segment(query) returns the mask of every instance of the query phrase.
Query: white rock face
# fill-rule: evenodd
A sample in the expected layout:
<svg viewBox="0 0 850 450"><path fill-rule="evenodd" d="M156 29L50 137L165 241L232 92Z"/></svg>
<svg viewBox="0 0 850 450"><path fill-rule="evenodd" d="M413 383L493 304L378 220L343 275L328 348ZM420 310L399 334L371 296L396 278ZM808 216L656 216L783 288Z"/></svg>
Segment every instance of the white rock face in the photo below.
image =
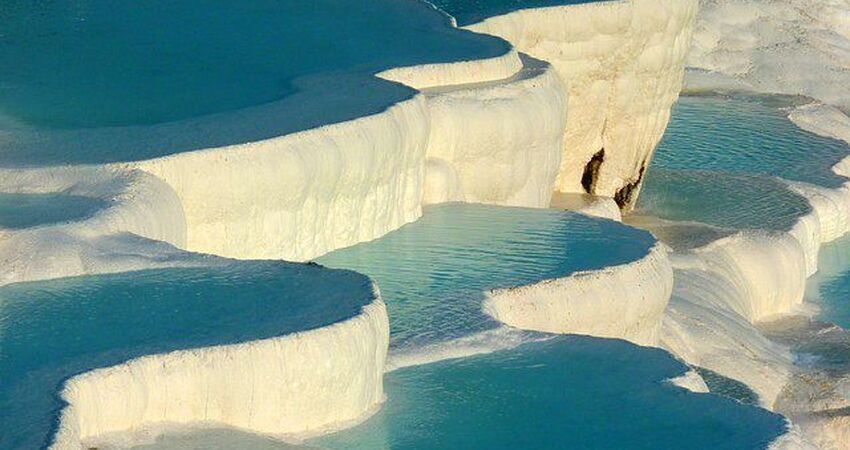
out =
<svg viewBox="0 0 850 450"><path fill-rule="evenodd" d="M553 194L550 204L550 208L572 211L591 216L600 217L620 222L622 221L622 213L613 198L593 196L589 194L557 192Z"/></svg>
<svg viewBox="0 0 850 450"><path fill-rule="evenodd" d="M549 203L560 164L567 113L567 97L565 88L558 75L549 64L523 56L524 68L512 78L495 82L430 89L425 91L431 120L431 129L426 155L428 159L424 199L426 203L464 201L514 206L546 207Z"/></svg>
<svg viewBox="0 0 850 450"><path fill-rule="evenodd" d="M601 337L621 338L643 345L657 345L662 319L671 294L673 283L673 274L667 255L667 251L662 244L656 244L645 257L633 262L598 270L577 273L564 278L549 280L526 286L494 291L489 294L484 306L485 311L501 322L516 328L555 333L584 334Z"/></svg>
<svg viewBox="0 0 850 450"><path fill-rule="evenodd" d="M557 187L561 192L586 192L582 179L586 166L594 155L604 149L603 161L596 174L585 181L591 194L616 197L622 205L631 205L636 198L642 175L669 121L670 109L677 98L682 84L684 60L689 47L692 28L697 9L697 0L622 0L523 10L491 18L466 27L471 30L503 37L523 52L552 64L567 85L570 102L565 145Z"/></svg>
<svg viewBox="0 0 850 450"><path fill-rule="evenodd" d="M146 425L162 423L174 424L213 423L269 435L286 435L314 433L360 419L377 408L384 398L382 380L389 338L388 320L384 304L378 297L356 317L326 327L266 340L146 356L121 365L88 372L66 381L61 397L69 404L64 410L51 449L78 449L97 445L97 436L122 431L132 431Z"/></svg>
<svg viewBox="0 0 850 450"><path fill-rule="evenodd" d="M173 191L159 179L141 171L118 172L88 167L43 169L0 169L0 192L20 194L41 194L60 193L97 199L105 202L105 206L91 216L68 222L49 224L22 229L0 229L0 285L14 282L165 266L189 264L183 253L172 246L186 246L186 227L181 203Z"/></svg>
<svg viewBox="0 0 850 450"><path fill-rule="evenodd" d="M741 304L758 299L752 298L745 279L727 279L724 268L719 271L708 268L698 259L684 258L673 258L675 284L672 297L664 318L661 334L661 346L692 365L706 368L727 377L745 383L757 394L762 405L771 408L782 389L790 379L793 362L792 356L788 349L765 338L753 324L737 311L743 308Z"/></svg>
<svg viewBox="0 0 850 450"><path fill-rule="evenodd" d="M661 345L690 364L707 368L722 375L745 383L757 393L762 405L793 417L795 425L785 436L774 443L771 448L816 448L846 448L848 426L845 414L822 411L824 403L848 401L846 395L830 389L842 382L826 377L807 384L807 374L799 374L792 354L788 349L767 339L754 323L801 310L807 277L818 271L818 255L821 245L844 235L850 230L850 186L846 183L833 189L790 181L787 187L808 199L813 209L785 233L764 233L742 232L686 253L675 254L672 258L676 282L671 302L664 319ZM817 104L801 106L789 114L792 120L806 130L850 142L850 120L838 108ZM850 176L850 159L846 158L832 168L834 172L845 177ZM792 398L789 405L789 393L806 391ZM808 395L806 389L817 390L819 395Z"/></svg>
<svg viewBox="0 0 850 450"><path fill-rule="evenodd" d="M691 89L740 88L762 92L809 96L850 112L850 93L846 88L850 81L850 2L846 0L701 0L700 11L694 35L693 47L688 57L687 66L696 70L688 74L686 84Z"/></svg>
<svg viewBox="0 0 850 450"><path fill-rule="evenodd" d="M788 313L802 303L805 290L805 280L807 276L805 254L801 245L794 237L786 233L776 234L765 234L754 232L743 232L711 243L694 251L702 266L702 270L716 272L719 278L728 280L732 283L736 293L728 296L732 310L752 323L774 315Z"/></svg>
<svg viewBox="0 0 850 450"><path fill-rule="evenodd" d="M672 299L665 318L661 341L662 346L691 364L707 368L722 375L745 383L758 394L763 406L771 408L794 372L792 356L788 350L767 340L755 325L758 321L767 320L799 310L803 304L807 277L817 271L818 252L821 245L845 234L850 213L850 200L846 186L830 189L799 183L789 183L789 188L809 199L813 208L811 213L800 218L795 226L787 233L766 233L742 232L672 258L676 281Z"/></svg>
<svg viewBox="0 0 850 450"><path fill-rule="evenodd" d="M702 377L694 370L691 370L678 377L667 380L669 383L695 393L705 393L709 392L709 389Z"/></svg>
<svg viewBox="0 0 850 450"><path fill-rule="evenodd" d="M241 258L276 258L292 260L305 260L334 249L373 239L420 217L425 148L428 130L428 119L424 96L418 95L411 99L396 104L381 113L349 121L257 142L183 153L131 164L164 180L179 195L186 217L188 250Z"/></svg>
<svg viewBox="0 0 850 450"><path fill-rule="evenodd" d="M605 160L592 178L592 192L632 200L639 177L665 127L681 81L682 60L695 7L692 0L631 0L520 11L475 25L472 29L504 36L518 48L552 64L523 58L514 50L497 57L474 61L395 68L378 74L382 78L427 91L368 116L275 137L221 147L204 148L136 162L109 164L111 170L141 169L163 180L178 198L185 222L185 239L173 243L188 250L240 258L276 258L306 260L335 249L374 239L420 217L423 203L459 200L521 206L547 206L552 189L582 193L581 179L590 157L605 147ZM212 117L158 125L143 144L151 148L169 145L169 136L180 136L181 145L190 147L194 139L211 142L249 123L260 129L276 129L273 118L310 112L322 105L304 106L293 99ZM46 145L75 141L107 152L112 142L149 136L132 127L103 131L102 135L65 131L37 137ZM306 80L302 83L320 83L332 91L334 80Z"/></svg>

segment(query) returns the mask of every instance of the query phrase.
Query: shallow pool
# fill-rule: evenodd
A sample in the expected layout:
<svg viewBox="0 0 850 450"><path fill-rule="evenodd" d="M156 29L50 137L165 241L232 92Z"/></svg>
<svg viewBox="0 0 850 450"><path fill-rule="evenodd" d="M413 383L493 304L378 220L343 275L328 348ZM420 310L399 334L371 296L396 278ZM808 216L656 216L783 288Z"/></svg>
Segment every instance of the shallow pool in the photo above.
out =
<svg viewBox="0 0 850 450"><path fill-rule="evenodd" d="M486 291L532 284L544 280L566 276L577 271L595 269L630 262L645 256L656 240L648 233L608 220L588 217L573 213L544 209L512 208L460 203L427 206L421 219L374 241L339 250L317 259L319 263L333 267L351 269L365 274L376 280L389 310L391 330L391 345L396 348L423 345L459 337L499 326L480 309Z"/></svg>
<svg viewBox="0 0 850 450"><path fill-rule="evenodd" d="M737 95L730 97L719 95L682 96L674 107L670 124L652 162L652 168L676 169L688 169L717 172L759 174L778 177L788 180L807 182L827 187L837 187L845 180L831 171L831 167L850 153L845 143L813 134L799 128L788 119L786 109L794 104L793 100L777 97Z"/></svg>
<svg viewBox="0 0 850 450"><path fill-rule="evenodd" d="M8 132L0 144L0 166L68 163L93 163L140 160L188 150L254 141L379 112L415 94L414 90L373 77L376 72L396 67L430 63L465 61L503 55L511 49L504 40L451 28L448 19L421 0L329 0L297 1L257 0L241 2L144 0L87 0L52 2L13 0L0 2L0 59L5 63L0 75L0 131ZM198 125L195 121L177 129L152 125L220 114L285 100L292 103L274 110L273 122L267 110L208 119L226 125L227 133L215 133L216 126L207 124L205 133L191 133ZM68 134L69 130L94 129L84 133Z"/></svg>
<svg viewBox="0 0 850 450"><path fill-rule="evenodd" d="M20 194L0 193L0 229L20 229L84 219L92 215L99 210L107 206L107 202L103 200L82 196L58 194Z"/></svg>
<svg viewBox="0 0 850 450"><path fill-rule="evenodd" d="M143 355L269 338L328 325L356 315L364 305L372 301L371 281L362 275L347 271L334 271L306 265L274 262L238 262L219 267L151 270L8 285L0 288L0 442L0 448L11 450L39 448L49 442L62 404L58 396L62 383L70 377L96 368L112 366Z"/></svg>
<svg viewBox="0 0 850 450"><path fill-rule="evenodd" d="M653 167L648 174L635 210L636 214L646 214L673 221L692 221L733 231L748 229L765 229L775 231L789 231L800 217L811 212L811 207L805 198L789 190L786 183L770 176L728 173L694 170L673 170Z"/></svg>
<svg viewBox="0 0 850 450"><path fill-rule="evenodd" d="M682 374L687 369L664 351L635 346L621 341L572 336L562 336L500 352L402 369L388 374L386 384L388 399L380 412L359 427L309 442L325 448L354 449L423 449L427 448L504 449L532 448L635 449L686 448L693 449L747 449L764 448L785 430L784 419L778 415L711 394L694 394L663 382L667 378Z"/></svg>
<svg viewBox="0 0 850 450"><path fill-rule="evenodd" d="M816 301L820 309L818 316L821 320L833 323L844 328L850 329L850 236L846 236L822 247L819 256L819 270L809 281L807 293L807 298Z"/></svg>

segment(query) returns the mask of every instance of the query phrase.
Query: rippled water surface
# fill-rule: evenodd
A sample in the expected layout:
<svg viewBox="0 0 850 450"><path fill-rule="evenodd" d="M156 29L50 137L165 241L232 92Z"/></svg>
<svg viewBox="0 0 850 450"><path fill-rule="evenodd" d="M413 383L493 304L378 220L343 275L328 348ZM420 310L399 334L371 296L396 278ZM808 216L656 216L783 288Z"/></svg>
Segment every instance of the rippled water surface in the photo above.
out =
<svg viewBox="0 0 850 450"><path fill-rule="evenodd" d="M100 209L106 206L106 202L98 199L80 196L56 194L16 194L0 193L0 229L18 229L83 219L90 216Z"/></svg>
<svg viewBox="0 0 850 450"><path fill-rule="evenodd" d="M615 222L555 210L500 207L458 203L427 207L421 219L379 239L330 253L316 261L329 266L355 270L376 279L389 309L392 345L398 347L424 344L457 337L495 327L497 323L481 311L485 291L531 284L547 279L562 277L577 271L595 269L634 261L646 255L654 240L650 234Z"/></svg>
<svg viewBox="0 0 850 450"><path fill-rule="evenodd" d="M780 177L787 180L802 181L829 187L837 187L844 179L831 171L830 167L848 155L848 146L844 143L810 133L799 128L790 121L784 108L791 105L790 101L775 98L739 95L732 97L714 96L683 96L674 108L671 122L652 162L652 167L671 169L688 169L718 172L761 174Z"/></svg>
<svg viewBox="0 0 850 450"><path fill-rule="evenodd" d="M800 181L831 187L841 185L843 178L831 172L831 167L850 153L850 147L841 142L819 136L800 129L787 118L788 109L795 103L784 97L707 95L703 96L682 96L674 108L671 121L650 166L634 214L626 217L627 222L652 230L663 240L678 250L702 245L740 230L753 229L788 231L798 218L810 212L810 206L805 198L789 190L784 180Z"/></svg>
<svg viewBox="0 0 850 450"><path fill-rule="evenodd" d="M10 450L38 448L50 438L60 405L57 394L63 381L72 376L96 368L114 365L142 355L267 338L328 325L355 315L372 299L371 281L364 276L346 271L335 271L298 264L266 262L242 262L215 268L152 270L8 285L0 288L0 442L0 448Z"/></svg>
<svg viewBox="0 0 850 450"><path fill-rule="evenodd" d="M788 189L786 183L768 176L722 173L693 170L674 170L653 168L648 175L636 208L637 214L648 214L671 221L693 221L730 230L755 229L767 229L777 231L789 231L800 217L812 211L806 199Z"/></svg>
<svg viewBox="0 0 850 450"><path fill-rule="evenodd" d="M694 394L664 383L664 379L682 374L685 367L663 351L639 347L620 341L567 336L480 356L401 369L388 374L386 381L388 399L381 411L361 426L314 441L321 447L336 449L423 449L427 448L488 449L551 449L560 448L593 449L651 449L674 448L703 449L747 449L764 448L785 429L784 420L778 415L714 395Z"/></svg>

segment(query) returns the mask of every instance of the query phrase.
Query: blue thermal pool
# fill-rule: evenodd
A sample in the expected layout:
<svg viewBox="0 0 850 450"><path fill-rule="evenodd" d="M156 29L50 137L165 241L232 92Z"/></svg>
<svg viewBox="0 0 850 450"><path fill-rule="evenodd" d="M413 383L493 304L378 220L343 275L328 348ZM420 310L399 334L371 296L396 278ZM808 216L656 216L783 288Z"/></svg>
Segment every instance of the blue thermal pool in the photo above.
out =
<svg viewBox="0 0 850 450"><path fill-rule="evenodd" d="M458 25L463 26L482 21L486 18L505 14L522 9L538 8L586 3L590 3L596 0L428 0L434 5L456 18Z"/></svg>
<svg viewBox="0 0 850 450"><path fill-rule="evenodd" d="M831 171L831 167L850 153L846 143L812 134L799 128L788 119L785 108L791 106L791 102L781 98L737 95L733 98L719 95L682 96L674 107L670 124L653 159L649 177L653 168L695 170L718 172L756 174L774 176L787 180L806 182L827 187L837 187L845 180Z"/></svg>
<svg viewBox="0 0 850 450"><path fill-rule="evenodd" d="M345 0L220 2L213 0L168 1L94 0L79 2L37 2L13 0L0 3L0 59L6 63L0 74L0 132L8 133L0 143L0 166L131 161L189 150L258 140L379 112L413 95L414 90L373 77L375 73L395 67L486 58L507 54L510 45L500 39L451 28L448 19L424 2L408 0ZM235 111L286 100L286 106L212 118L211 122L226 124L226 130L218 133L215 126L205 126L205 133L192 133L197 121L181 127L148 127L154 125Z"/></svg>
<svg viewBox="0 0 850 450"><path fill-rule="evenodd" d="M58 194L16 194L0 193L0 229L20 229L84 219L91 216L97 211L107 206L107 202L99 199L81 196Z"/></svg>
<svg viewBox="0 0 850 450"><path fill-rule="evenodd" d="M34 449L49 442L62 404L58 396L62 383L70 377L96 368L112 366L143 355L269 338L328 325L352 317L374 299L370 279L349 271L330 270L314 266L277 262L251 262L228 263L220 267L151 270L8 285L0 288L0 446L3 450Z"/></svg>
<svg viewBox="0 0 850 450"><path fill-rule="evenodd" d="M355 270L376 280L389 310L391 330L391 347L413 347L462 336L496 327L498 323L482 311L485 292L493 289L515 287L566 276L577 271L597 269L633 261L645 256L655 241L651 234L609 220L592 218L573 213L543 209L512 208L456 203L426 207L422 219L374 241L335 251L318 259L319 263L332 267Z"/></svg>
<svg viewBox="0 0 850 450"><path fill-rule="evenodd" d="M694 394L663 382L684 372L686 368L662 350L638 347L621 341L562 335L547 341L529 343L510 350L402 369L389 373L385 382L388 398L381 411L360 426L309 442L329 449L420 449L427 448L514 449L520 448L643 449L678 448L701 449L731 449L764 448L785 430L784 419L773 413L712 394Z"/></svg>
<svg viewBox="0 0 850 450"><path fill-rule="evenodd" d="M787 118L787 110L792 104L789 99L740 95L733 98L719 95L682 96L674 109L670 124L652 162L634 212L625 219L634 225L650 228L663 240L675 248L699 246L739 230L756 229L788 232L800 217L810 212L811 208L807 200L789 189L783 179L806 182L828 187L837 187L844 179L833 173L830 167L850 153L846 144L807 132L799 128Z"/></svg>
<svg viewBox="0 0 850 450"><path fill-rule="evenodd" d="M819 256L818 272L809 280L807 298L816 301L820 309L818 318L850 330L850 235L822 246Z"/></svg>
<svg viewBox="0 0 850 450"><path fill-rule="evenodd" d="M787 189L787 185L780 180L770 177L758 175L722 173L692 170L674 170L652 168L642 189L635 212L639 214L646 214L672 221L692 221L732 230L753 229L767 229L775 231L789 231L800 217L810 212L811 208L805 198Z"/></svg>

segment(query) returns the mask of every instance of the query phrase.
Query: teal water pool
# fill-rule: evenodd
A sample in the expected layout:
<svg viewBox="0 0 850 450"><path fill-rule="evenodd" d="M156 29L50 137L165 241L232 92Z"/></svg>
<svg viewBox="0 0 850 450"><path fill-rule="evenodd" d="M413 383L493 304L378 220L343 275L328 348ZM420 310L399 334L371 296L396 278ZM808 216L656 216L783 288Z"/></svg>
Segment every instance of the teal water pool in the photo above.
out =
<svg viewBox="0 0 850 450"><path fill-rule="evenodd" d="M807 298L817 302L819 309L817 317L824 321L832 323L846 329L850 329L850 235L822 246L819 256L819 270L812 278L808 285Z"/></svg>
<svg viewBox="0 0 850 450"><path fill-rule="evenodd" d="M390 68L430 63L465 61L505 55L511 47L504 40L451 28L446 17L419 0L347 0L222 2L214 0L169 1L165 0L79 0L55 2L12 0L0 3L0 59L6 63L0 74L0 130L7 135L0 144L0 166L131 161L185 151L254 141L373 114L416 94L412 89L376 78L373 74ZM195 122L174 129L148 126L212 115L205 133L192 133ZM216 115L287 100L286 104L272 112L262 110L248 117L228 115L215 120ZM227 132L216 132L215 124L224 122Z"/></svg>
<svg viewBox="0 0 850 450"><path fill-rule="evenodd" d="M675 170L653 167L647 177L635 209L636 214L653 216L667 220L684 222L691 221L725 229L732 232L747 229L765 229L775 231L789 231L800 217L811 212L811 207L805 198L787 189L787 184L775 178L762 175L727 173L696 170Z"/></svg>
<svg viewBox="0 0 850 450"><path fill-rule="evenodd" d="M108 202L98 199L80 196L59 194L18 194L0 193L0 229L20 229L84 219L107 206Z"/></svg>
<svg viewBox="0 0 850 450"><path fill-rule="evenodd" d="M687 368L661 350L638 347L621 341L562 335L547 341L530 343L510 350L396 370L389 374L385 383L388 399L381 411L360 426L309 442L322 448L337 449L424 449L428 448L507 449L527 448L636 449L685 448L694 449L748 449L767 448L770 442L785 431L785 422L781 416L712 394L694 394L662 381L683 373Z"/></svg>
<svg viewBox="0 0 850 450"><path fill-rule="evenodd" d="M586 3L590 3L595 0L429 0L432 4L456 18L459 27L482 21L486 18L505 14L522 9L538 8L567 5Z"/></svg>
<svg viewBox="0 0 850 450"><path fill-rule="evenodd" d="M72 376L97 368L115 365L143 355L269 338L328 325L356 315L364 305L373 301L371 282L367 277L349 271L331 270L307 265L273 262L238 262L216 267L177 269L162 269L14 284L0 288L0 448L7 450L38 449L50 442L62 403L58 396L63 382Z"/></svg>
<svg viewBox="0 0 850 450"><path fill-rule="evenodd" d="M795 104L792 100L779 97L749 96L741 94L733 97L720 95L682 96L674 107L670 123L652 161L652 168L691 170L776 176L786 180L806 182L827 187L837 187L845 180L831 171L831 167L850 153L845 143L816 135L798 128L787 117L787 109Z"/></svg>
<svg viewBox="0 0 850 450"><path fill-rule="evenodd" d="M625 217L627 221L636 225L649 227L676 247L691 247L705 244L740 230L789 231L800 217L811 212L811 207L805 198L789 189L785 180L800 181L827 187L837 187L845 180L831 171L831 167L850 153L850 147L839 141L821 137L800 129L787 118L788 110L796 103L791 98L739 95L733 96L716 95L682 96L674 108L670 124L654 156L633 215ZM660 224L646 218L659 218L669 222Z"/></svg>
<svg viewBox="0 0 850 450"><path fill-rule="evenodd" d="M481 311L485 292L494 289L515 287L566 276L578 271L597 269L633 261L646 255L656 241L650 234L613 221L547 209L514 208L456 203L426 207L421 219L374 241L339 250L317 259L319 263L332 267L355 270L376 280L389 310L391 330L391 347L399 348L420 346L494 328L500 324Z"/></svg>

